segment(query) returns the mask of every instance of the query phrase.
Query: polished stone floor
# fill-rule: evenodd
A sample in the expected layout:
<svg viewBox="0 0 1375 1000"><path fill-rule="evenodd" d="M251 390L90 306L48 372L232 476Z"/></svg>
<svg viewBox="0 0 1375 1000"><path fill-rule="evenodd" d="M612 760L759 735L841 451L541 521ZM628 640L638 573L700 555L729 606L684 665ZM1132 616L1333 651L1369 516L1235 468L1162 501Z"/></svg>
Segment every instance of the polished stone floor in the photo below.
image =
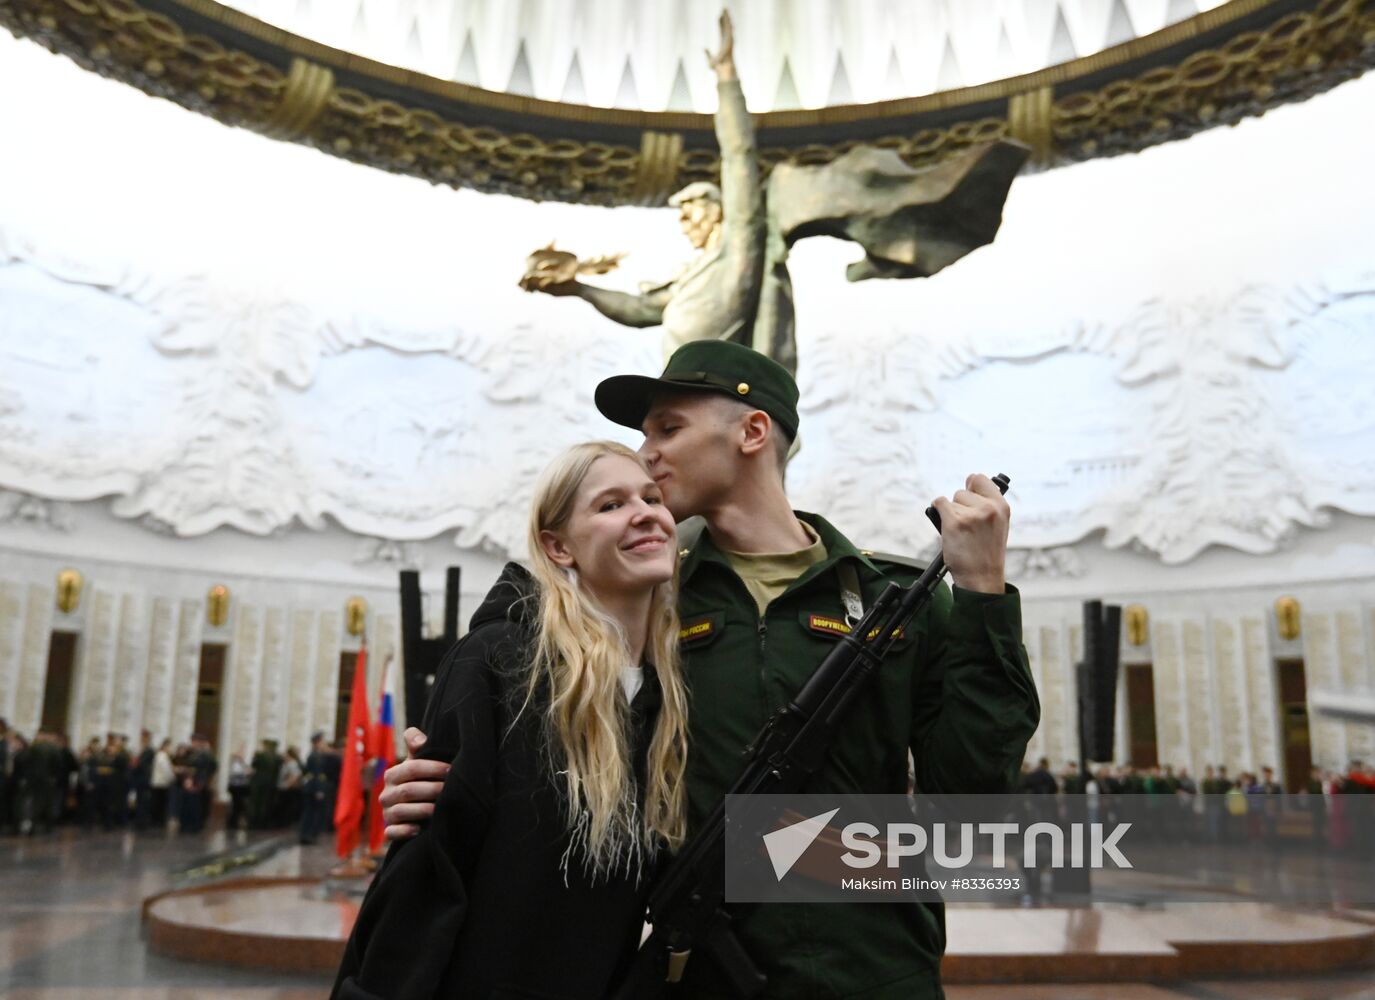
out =
<svg viewBox="0 0 1375 1000"><path fill-rule="evenodd" d="M147 998L153 1000L210 996L230 1000L302 1000L324 996L329 986L325 977L303 977L184 963L150 953L142 939L140 911L143 898L166 889L198 883L213 871L227 867L235 874L322 874L332 861L326 847L301 850L292 844L255 865L242 864L263 855L282 842L258 835L227 840L222 832L183 837L149 834L61 831L50 837L0 837L0 997L51 1000L70 998Z"/></svg>
<svg viewBox="0 0 1375 1000"><path fill-rule="evenodd" d="M63 830L48 838L0 838L0 997L39 1000L93 1000L97 998L226 998L230 1000L292 1000L325 996L328 977L295 976L182 962L149 953L141 934L140 909L143 899L162 890L210 881L220 875L320 875L333 864L328 846L299 849L290 838L255 836L227 839L220 831L193 837ZM1244 968L1228 979L1167 984L1127 983L1038 986L948 986L950 1000L1097 1000L1105 997L1144 1000L1375 1000L1375 970L1309 977L1246 977Z"/></svg>

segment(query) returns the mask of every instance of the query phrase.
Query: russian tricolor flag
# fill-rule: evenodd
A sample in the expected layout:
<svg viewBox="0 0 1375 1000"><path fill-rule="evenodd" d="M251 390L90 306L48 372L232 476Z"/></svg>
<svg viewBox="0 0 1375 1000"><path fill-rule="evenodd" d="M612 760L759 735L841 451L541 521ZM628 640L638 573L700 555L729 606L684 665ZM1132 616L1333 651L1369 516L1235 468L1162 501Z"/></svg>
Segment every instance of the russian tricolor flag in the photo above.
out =
<svg viewBox="0 0 1375 1000"><path fill-rule="evenodd" d="M392 665L392 657L388 657L384 665L380 701L376 721L372 728L370 754L375 760L370 793L369 822L369 849L375 853L380 849L384 840L384 826L379 799L385 772L395 761L394 700Z"/></svg>

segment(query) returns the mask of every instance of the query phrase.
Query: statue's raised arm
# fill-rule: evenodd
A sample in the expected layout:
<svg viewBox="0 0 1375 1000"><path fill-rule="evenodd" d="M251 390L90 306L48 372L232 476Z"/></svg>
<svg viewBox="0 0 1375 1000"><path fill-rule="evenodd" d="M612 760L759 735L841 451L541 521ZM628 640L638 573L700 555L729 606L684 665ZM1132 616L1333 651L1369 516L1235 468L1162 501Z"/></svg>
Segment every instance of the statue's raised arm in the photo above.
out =
<svg viewBox="0 0 1375 1000"><path fill-rule="evenodd" d="M709 201L714 195L718 204L719 234L704 250L718 257L710 267L702 268L700 280L690 283L681 277L683 288L665 310L666 353L688 341L712 337L735 340L755 348L753 329L758 310L764 266L767 225L764 198L752 119L749 115L735 65L733 25L728 11L722 11L719 21L720 45L716 53L707 52L708 63L717 75L718 108L713 122L720 151L720 188L714 192L709 184L693 184L672 197L669 204L686 205L693 195Z"/></svg>
<svg viewBox="0 0 1375 1000"><path fill-rule="evenodd" d="M720 183L695 181L668 199L680 211L680 227L698 253L670 281L642 286L639 294L604 289L575 280L578 274L603 273L605 257L583 262L551 246L530 256L521 285L527 290L583 298L611 320L634 327L662 326L665 358L687 341L728 338L750 346L795 372L797 360L792 289L787 264L790 245L806 236L827 235L859 243L865 256L848 268L849 279L927 277L995 238L1010 184L1027 157L1027 147L1005 140L969 147L931 166L913 167L892 149L858 145L827 163L805 166L781 163L763 183L754 127L738 77L731 17L722 11L718 50L705 53L717 80L718 108L713 121L720 150Z"/></svg>

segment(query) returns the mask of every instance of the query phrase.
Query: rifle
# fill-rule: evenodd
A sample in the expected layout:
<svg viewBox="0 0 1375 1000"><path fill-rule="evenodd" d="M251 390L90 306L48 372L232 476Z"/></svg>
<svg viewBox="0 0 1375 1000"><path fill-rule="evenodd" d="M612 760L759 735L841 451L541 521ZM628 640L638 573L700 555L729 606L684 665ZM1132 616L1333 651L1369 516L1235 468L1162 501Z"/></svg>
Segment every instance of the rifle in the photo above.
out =
<svg viewBox="0 0 1375 1000"><path fill-rule="evenodd" d="M847 710L913 617L929 601L946 572L943 554L938 554L909 589L890 582L875 603L827 655L791 701L774 713L745 751L747 764L728 795L796 793L822 766ZM616 1000L647 1000L668 996L671 985L680 981L689 956L696 950L709 956L736 997L757 998L767 986L767 977L758 970L731 929L731 917L724 904L726 819L724 799L672 860L651 890L647 907L652 933L644 942L614 996ZM992 480L1004 494L1011 481L1000 473ZM925 512L940 531L940 517L932 507Z"/></svg>

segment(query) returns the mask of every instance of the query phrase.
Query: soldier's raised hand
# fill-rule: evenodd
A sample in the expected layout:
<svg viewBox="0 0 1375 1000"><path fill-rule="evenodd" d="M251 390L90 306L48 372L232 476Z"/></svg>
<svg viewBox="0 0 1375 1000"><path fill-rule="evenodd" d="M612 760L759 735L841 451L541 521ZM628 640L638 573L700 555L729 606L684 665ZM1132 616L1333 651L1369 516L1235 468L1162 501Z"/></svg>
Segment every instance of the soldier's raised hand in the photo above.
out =
<svg viewBox="0 0 1375 1000"><path fill-rule="evenodd" d="M940 515L943 557L955 584L963 589L982 593L1001 594L1005 592L1005 564L1010 515L1010 506L990 477L974 473L967 478L965 488L956 492L952 498L938 497L932 504Z"/></svg>

